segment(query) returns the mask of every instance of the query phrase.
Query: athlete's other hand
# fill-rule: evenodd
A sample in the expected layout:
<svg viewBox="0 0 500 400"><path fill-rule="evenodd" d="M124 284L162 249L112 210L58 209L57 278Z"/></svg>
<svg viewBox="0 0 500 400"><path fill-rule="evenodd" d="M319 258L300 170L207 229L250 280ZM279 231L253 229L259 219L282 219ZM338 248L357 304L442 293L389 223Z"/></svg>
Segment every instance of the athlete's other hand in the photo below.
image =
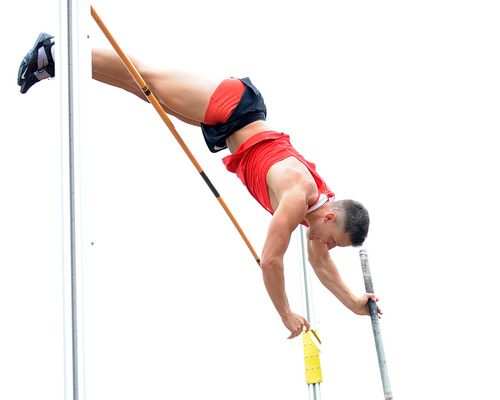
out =
<svg viewBox="0 0 500 400"><path fill-rule="evenodd" d="M370 315L369 305L368 307L369 300L371 300L376 303L378 302L378 298L375 294L371 293L367 293L357 298L356 304L354 309L353 310L356 314L361 315ZM377 313L380 319L383 313L381 309L377 303Z"/></svg>
<svg viewBox="0 0 500 400"><path fill-rule="evenodd" d="M305 330L306 332L310 330L310 325L308 321L303 317L297 314L291 312L285 316L282 320L284 324L291 333L288 339L291 339L298 336Z"/></svg>

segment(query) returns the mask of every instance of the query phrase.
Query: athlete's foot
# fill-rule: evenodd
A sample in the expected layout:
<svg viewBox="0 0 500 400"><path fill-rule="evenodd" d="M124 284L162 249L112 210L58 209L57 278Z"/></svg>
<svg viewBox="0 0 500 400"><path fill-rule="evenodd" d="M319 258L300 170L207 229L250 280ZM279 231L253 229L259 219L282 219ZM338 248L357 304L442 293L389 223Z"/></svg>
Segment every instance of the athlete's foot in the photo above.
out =
<svg viewBox="0 0 500 400"><path fill-rule="evenodd" d="M33 47L26 55L23 59L19 68L18 75L18 84L21 88L20 90L24 95L33 85L41 80L55 76L55 65L51 49L54 43L53 36L46 33L40 33Z"/></svg>

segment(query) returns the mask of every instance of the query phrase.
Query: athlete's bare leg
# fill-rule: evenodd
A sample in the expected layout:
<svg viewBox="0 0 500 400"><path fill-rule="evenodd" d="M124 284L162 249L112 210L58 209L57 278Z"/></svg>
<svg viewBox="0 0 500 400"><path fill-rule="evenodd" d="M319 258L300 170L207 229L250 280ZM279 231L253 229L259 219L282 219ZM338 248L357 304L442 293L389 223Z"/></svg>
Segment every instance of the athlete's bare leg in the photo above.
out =
<svg viewBox="0 0 500 400"><path fill-rule="evenodd" d="M143 64L139 61L132 58L134 64L167 113L171 114L188 123L198 125L202 122L211 96L218 85L218 82L213 82L192 74L180 71L161 70ZM92 54L92 68L93 78L99 81L125 90L136 95L141 99L146 100L145 96L138 87L120 59L112 49L93 49Z"/></svg>

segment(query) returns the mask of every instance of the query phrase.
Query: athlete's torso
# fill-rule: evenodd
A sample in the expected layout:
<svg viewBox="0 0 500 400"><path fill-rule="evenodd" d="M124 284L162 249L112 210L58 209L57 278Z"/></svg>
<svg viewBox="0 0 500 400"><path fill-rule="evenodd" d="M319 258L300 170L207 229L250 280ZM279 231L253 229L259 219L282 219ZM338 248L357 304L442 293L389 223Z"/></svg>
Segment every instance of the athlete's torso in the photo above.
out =
<svg viewBox="0 0 500 400"><path fill-rule="evenodd" d="M229 149L235 153L224 158L223 161L229 171L236 173L252 195L262 206L272 214L278 206L281 195L290 188L298 189L304 197L308 206L314 206L319 199L320 194L325 194L327 199L335 196L316 171L315 165L309 162L293 148L287 135L273 131L260 131L265 124L258 120L253 127L252 123L230 137L231 141L227 141ZM259 132L252 133L257 128Z"/></svg>
<svg viewBox="0 0 500 400"><path fill-rule="evenodd" d="M269 126L266 121L260 120L249 124L234 133L226 139L226 143L231 153L234 154L240 146L250 138L255 135L262 132L272 130Z"/></svg>
<svg viewBox="0 0 500 400"><path fill-rule="evenodd" d="M280 200L287 191L293 190L295 195L304 197L307 205L311 205L317 200L319 193L318 187L311 173L305 164L297 159L295 156L292 155L284 159L276 162L269 168L266 176L266 180L271 207L274 211L279 206Z"/></svg>

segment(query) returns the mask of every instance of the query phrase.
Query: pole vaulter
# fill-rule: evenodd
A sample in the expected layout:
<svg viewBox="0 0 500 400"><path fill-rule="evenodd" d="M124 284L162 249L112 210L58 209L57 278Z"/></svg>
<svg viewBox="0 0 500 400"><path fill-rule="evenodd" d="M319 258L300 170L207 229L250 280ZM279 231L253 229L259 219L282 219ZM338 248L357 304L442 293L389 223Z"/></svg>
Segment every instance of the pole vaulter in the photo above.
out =
<svg viewBox="0 0 500 400"><path fill-rule="evenodd" d="M96 80L124 90L153 105L220 202L245 240L261 270L266 289L284 325L290 332L290 340L311 327L307 319L291 310L284 285L284 258L293 233L300 224L308 227L307 240L308 261L323 285L352 312L359 315L369 315L368 300L378 301L374 293L354 295L342 279L329 251L337 247L360 246L368 235L369 215L365 207L358 201L346 199L338 200L317 170L315 164L305 159L293 146L289 135L273 129L266 120L267 110L263 96L249 78L226 78L220 82L183 71L162 69L146 65L126 55L112 38L114 49L92 48L92 77ZM228 148L231 154L221 159L229 172L235 173L258 203L272 215L260 259L202 169L176 131L166 113L188 124L200 127L209 150L214 153ZM55 42L52 36L41 35L33 47L24 58L19 69L18 80L22 93L26 93L36 82L55 76L54 61ZM111 36L93 8L91 12L109 37ZM317 137L319 144L328 145L328 138Z"/></svg>
<svg viewBox="0 0 500 400"><path fill-rule="evenodd" d="M151 103L224 209L245 242L261 270L266 289L283 323L290 333L289 339L299 336L304 330L309 331L310 325L307 319L291 310L286 293L284 281L284 257L293 233L300 224L308 227L307 240L308 260L321 283L343 304L356 315L370 315L370 308L379 316L383 313L376 303L378 299L372 291L359 296L354 295L342 279L329 251L336 247L361 246L367 237L369 225L368 211L356 200L338 200L316 169L316 165L306 159L292 146L289 135L272 129L266 121L267 109L262 95L249 78L228 78L218 83L179 71L164 70L148 66L126 56L92 6L90 13L114 49L92 49L92 71L94 79L127 91ZM226 149L232 154L222 158L227 170L236 174L254 198L272 215L262 253L259 257L231 212L172 124L167 113L186 123L200 127L209 150L213 153ZM52 36L40 35L33 47L23 59L17 75L21 93L26 93L35 83L54 76L54 43ZM319 145L329 146L328 138L316 137Z"/></svg>

